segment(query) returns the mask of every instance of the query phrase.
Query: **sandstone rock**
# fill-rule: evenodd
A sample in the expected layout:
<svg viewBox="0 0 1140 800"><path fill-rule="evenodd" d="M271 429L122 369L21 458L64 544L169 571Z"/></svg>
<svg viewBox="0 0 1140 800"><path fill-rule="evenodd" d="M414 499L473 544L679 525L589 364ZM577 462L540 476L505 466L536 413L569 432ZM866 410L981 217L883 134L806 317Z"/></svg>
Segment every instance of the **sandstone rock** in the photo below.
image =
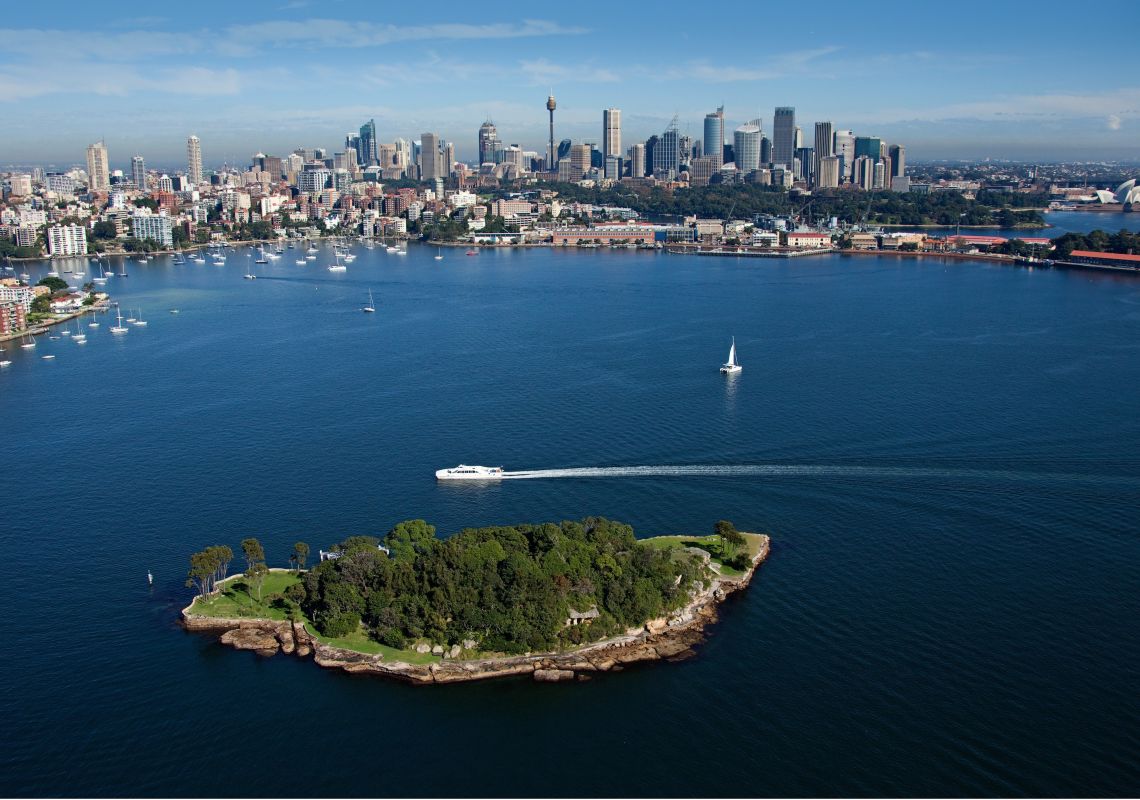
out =
<svg viewBox="0 0 1140 800"><path fill-rule="evenodd" d="M299 657L307 657L311 655L312 651L311 647L307 644L298 644L295 650L295 654Z"/></svg>
<svg viewBox="0 0 1140 800"><path fill-rule="evenodd" d="M583 682L592 680L592 676L588 674L578 674L576 679L580 682Z"/></svg>
<svg viewBox="0 0 1140 800"><path fill-rule="evenodd" d="M557 682L571 680L575 678L575 673L571 670L549 669L536 669L533 674L535 681L542 682Z"/></svg>
<svg viewBox="0 0 1140 800"><path fill-rule="evenodd" d="M458 658L461 652L461 647L458 645L453 645L447 653L447 657L453 659Z"/></svg>
<svg viewBox="0 0 1140 800"><path fill-rule="evenodd" d="M467 650L474 650L477 646L477 642L469 639L465 639L462 643L462 649Z"/></svg>
<svg viewBox="0 0 1140 800"><path fill-rule="evenodd" d="M295 644L290 625L286 625L279 628L276 633L276 638L280 645L282 653L289 654L294 652L295 648Z"/></svg>
<svg viewBox="0 0 1140 800"><path fill-rule="evenodd" d="M239 628L228 631L221 636L220 641L224 644L230 645L240 650L254 650L260 655L270 656L275 654L280 647L274 633L255 628Z"/></svg>
<svg viewBox="0 0 1140 800"><path fill-rule="evenodd" d="M425 654L431 652L431 646L425 643L421 643L416 645L414 649L418 653Z"/></svg>
<svg viewBox="0 0 1140 800"><path fill-rule="evenodd" d="M668 624L668 620L664 617L653 619L648 621L645 626L650 633L656 634L665 630Z"/></svg>
<svg viewBox="0 0 1140 800"><path fill-rule="evenodd" d="M431 652L433 655L442 656L444 652L442 645L436 645L431 648Z"/></svg>

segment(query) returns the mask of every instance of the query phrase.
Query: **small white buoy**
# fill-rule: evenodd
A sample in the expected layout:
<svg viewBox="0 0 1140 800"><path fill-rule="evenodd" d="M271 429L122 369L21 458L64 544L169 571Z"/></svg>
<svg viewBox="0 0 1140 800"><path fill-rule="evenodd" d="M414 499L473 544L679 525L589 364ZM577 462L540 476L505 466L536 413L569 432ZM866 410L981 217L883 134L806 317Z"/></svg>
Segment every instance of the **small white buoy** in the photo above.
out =
<svg viewBox="0 0 1140 800"><path fill-rule="evenodd" d="M147 574L148 581L148 585L153 585L153 575L152 575L149 570Z"/></svg>

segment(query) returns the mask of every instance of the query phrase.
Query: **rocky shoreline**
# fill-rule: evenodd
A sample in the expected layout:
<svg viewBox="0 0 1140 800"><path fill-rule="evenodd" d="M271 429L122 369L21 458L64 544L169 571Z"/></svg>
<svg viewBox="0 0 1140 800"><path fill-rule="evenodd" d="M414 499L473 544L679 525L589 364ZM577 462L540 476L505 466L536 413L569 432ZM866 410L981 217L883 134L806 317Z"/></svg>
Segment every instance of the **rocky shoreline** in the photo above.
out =
<svg viewBox="0 0 1140 800"><path fill-rule="evenodd" d="M413 664L402 661L389 661L379 654L366 654L321 643L300 622L209 617L193 613L193 603L182 611L182 623L186 630L219 633L221 643L267 657L281 652L303 658L311 656L318 665L350 672L382 675L418 684L456 683L527 674L540 683L589 679L591 673L619 671L627 664L645 661L678 660L694 655L693 646L703 641L704 628L718 620L717 608L728 596L747 587L770 550L770 539L764 535L751 567L739 578L717 577L681 609L617 636L565 652L476 659L447 658L431 664Z"/></svg>

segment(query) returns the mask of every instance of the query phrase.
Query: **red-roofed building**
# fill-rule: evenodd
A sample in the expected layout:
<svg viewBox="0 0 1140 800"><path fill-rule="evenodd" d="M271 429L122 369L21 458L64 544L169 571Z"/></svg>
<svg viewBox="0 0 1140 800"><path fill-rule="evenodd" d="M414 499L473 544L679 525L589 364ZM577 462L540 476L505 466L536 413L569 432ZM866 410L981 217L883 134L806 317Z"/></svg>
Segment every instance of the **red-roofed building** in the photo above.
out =
<svg viewBox="0 0 1140 800"><path fill-rule="evenodd" d="M1096 251L1073 250L1065 261L1070 263L1074 263L1105 268L1140 270L1140 255L1094 252Z"/></svg>

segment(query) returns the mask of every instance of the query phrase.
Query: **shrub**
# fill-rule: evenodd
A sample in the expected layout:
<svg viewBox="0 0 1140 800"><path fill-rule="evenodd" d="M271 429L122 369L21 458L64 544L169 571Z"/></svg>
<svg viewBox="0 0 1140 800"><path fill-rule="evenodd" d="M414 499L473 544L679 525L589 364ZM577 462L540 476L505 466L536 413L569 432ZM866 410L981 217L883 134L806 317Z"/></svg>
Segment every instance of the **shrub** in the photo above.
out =
<svg viewBox="0 0 1140 800"><path fill-rule="evenodd" d="M322 635L335 638L345 636L357 630L360 623L360 616L354 612L323 612L317 615L315 622Z"/></svg>
<svg viewBox="0 0 1140 800"><path fill-rule="evenodd" d="M389 627L382 630L378 635L378 640L383 644L396 649L403 649L405 645L405 638L399 629Z"/></svg>

